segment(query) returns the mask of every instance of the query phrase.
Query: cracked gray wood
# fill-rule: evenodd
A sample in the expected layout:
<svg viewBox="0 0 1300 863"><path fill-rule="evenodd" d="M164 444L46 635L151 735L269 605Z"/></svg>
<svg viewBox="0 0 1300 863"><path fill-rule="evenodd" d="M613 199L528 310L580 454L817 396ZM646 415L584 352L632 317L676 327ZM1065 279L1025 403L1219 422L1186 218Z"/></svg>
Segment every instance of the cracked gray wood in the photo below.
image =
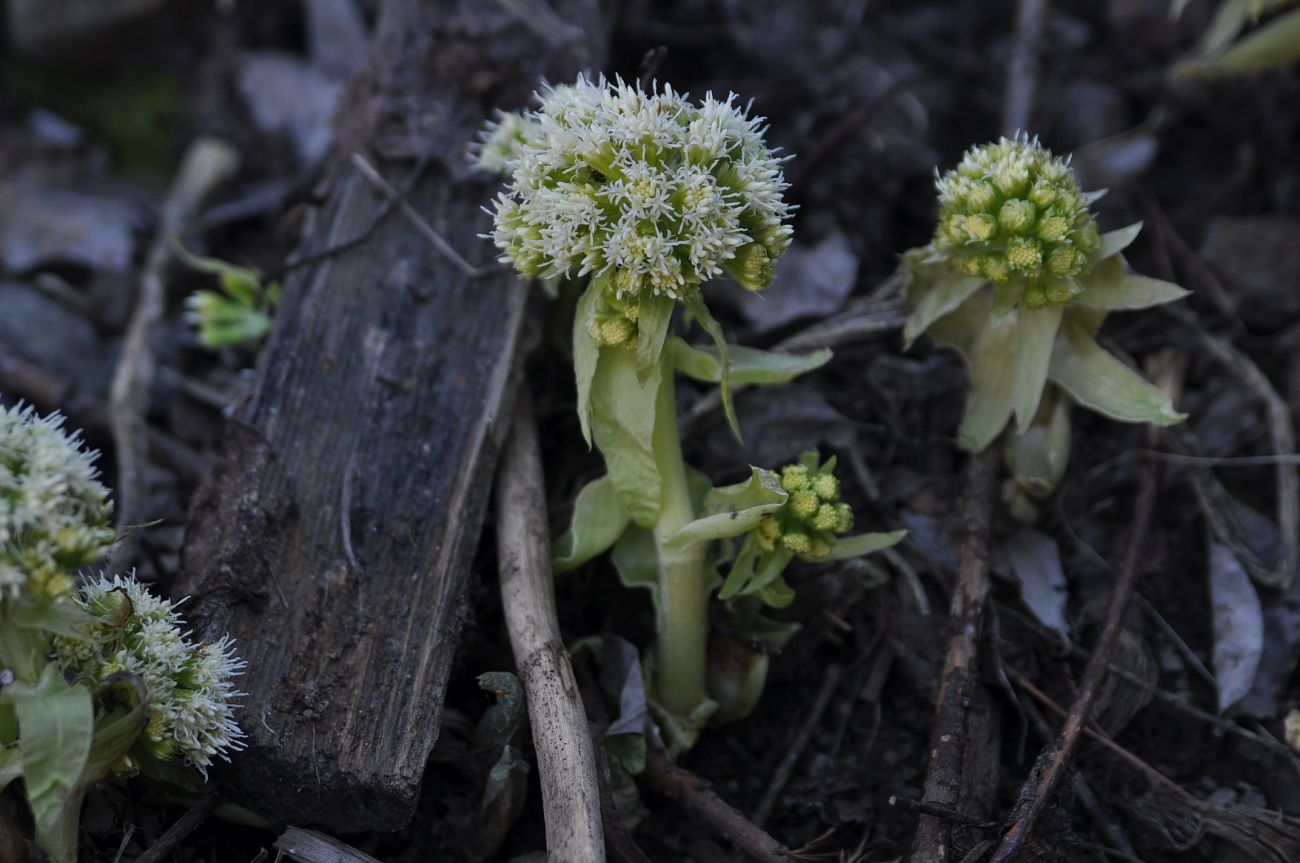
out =
<svg viewBox="0 0 1300 863"><path fill-rule="evenodd" d="M259 368L255 394L231 419L220 466L195 500L177 594L194 596L186 612L199 633L211 638L229 630L249 668L240 685L249 692L240 720L249 744L219 776L228 789L266 816L345 831L400 828L412 816L426 760L438 736L445 685L466 609L466 591L500 445L510 423L512 375L519 361L527 287L503 267L474 280L435 250L399 212L386 217L367 241L292 277ZM326 200L302 250L309 255L358 236L382 212L385 201L345 160L363 149L390 183L401 189L413 158L428 156L428 166L409 193L408 201L472 264L490 266L496 250L477 236L491 224L481 209L495 182L468 174L465 151L494 104L518 108L542 76L561 81L604 56L604 24L593 0L564 0L552 8L577 26L562 39L539 33L508 7L472 1L388 0L381 7L368 75L354 85L341 115L339 157Z"/></svg>

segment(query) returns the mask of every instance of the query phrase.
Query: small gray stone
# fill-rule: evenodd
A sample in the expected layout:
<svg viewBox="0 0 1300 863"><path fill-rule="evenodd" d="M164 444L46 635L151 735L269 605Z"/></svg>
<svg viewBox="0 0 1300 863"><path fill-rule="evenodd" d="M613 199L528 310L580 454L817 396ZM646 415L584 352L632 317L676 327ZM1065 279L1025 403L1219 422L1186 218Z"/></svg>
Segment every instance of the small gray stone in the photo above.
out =
<svg viewBox="0 0 1300 863"><path fill-rule="evenodd" d="M134 248L133 224L139 221L137 210L124 200L51 187L28 176L0 181L0 263L10 272L21 273L43 265L58 263L76 264L97 270L123 272L130 267Z"/></svg>
<svg viewBox="0 0 1300 863"><path fill-rule="evenodd" d="M110 353L87 321L54 299L26 284L14 282L0 282L0 341L0 345L27 361L66 378L79 388L103 396L107 391L113 366L109 359Z"/></svg>

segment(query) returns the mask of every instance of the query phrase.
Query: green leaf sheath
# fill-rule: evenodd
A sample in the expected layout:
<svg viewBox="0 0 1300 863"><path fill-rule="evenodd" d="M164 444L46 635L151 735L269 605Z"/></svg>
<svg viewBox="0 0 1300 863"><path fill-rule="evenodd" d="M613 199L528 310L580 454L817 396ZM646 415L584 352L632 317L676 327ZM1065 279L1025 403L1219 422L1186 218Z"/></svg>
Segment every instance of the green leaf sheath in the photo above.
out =
<svg viewBox="0 0 1300 863"><path fill-rule="evenodd" d="M89 757L94 729L94 715L90 691L82 686L69 686L55 665L47 665L36 686L20 682L4 687L4 698L13 703L18 721L24 783L35 823L38 842L54 863L75 863L80 804L83 793L82 778Z"/></svg>
<svg viewBox="0 0 1300 863"><path fill-rule="evenodd" d="M830 349L821 349L808 354L798 355L773 352L739 346L730 346L728 352L730 381L735 384L773 384L784 383L822 366L832 358ZM722 358L717 348L693 346L674 336L667 345L674 368L692 379L706 383L720 383L723 367Z"/></svg>
<svg viewBox="0 0 1300 863"><path fill-rule="evenodd" d="M959 431L959 444L963 449L974 452L981 451L995 440L1006 425L1012 414L1014 385L1016 316L1010 313L996 322L990 317L983 322L974 340L969 357L971 388L967 398L965 412Z"/></svg>
<svg viewBox="0 0 1300 863"><path fill-rule="evenodd" d="M656 458L656 396L666 372L662 364L656 366L648 380L642 385L637 371L635 354L621 347L607 347L600 349L590 391L591 421L594 439L605 460L609 478L617 491L620 504L634 523L647 527L653 526L659 517L662 482ZM666 376L671 388L671 369ZM675 416L670 418L675 429Z"/></svg>
<svg viewBox="0 0 1300 863"><path fill-rule="evenodd" d="M672 316L677 304L671 297L660 295L648 295L640 301L637 322L636 366L640 383L646 383L654 372L660 358L670 327Z"/></svg>
<svg viewBox="0 0 1300 863"><path fill-rule="evenodd" d="M590 560L613 546L628 525L629 517L619 500L618 491L609 477L605 476L588 483L579 493L574 505L574 512L569 528L554 542L553 568L556 573L568 571Z"/></svg>
<svg viewBox="0 0 1300 863"><path fill-rule="evenodd" d="M1046 382L1055 339L1061 322L1063 306L1050 305L1039 309L1021 308L1016 333L1016 349L1013 402L1017 433L1024 431L1032 421L1037 411Z"/></svg>
<svg viewBox="0 0 1300 863"><path fill-rule="evenodd" d="M593 443L591 413L591 391L599 360L600 348L589 332L603 285L601 277L592 279L576 304L573 328L573 357L575 369L577 408L582 433L589 446Z"/></svg>
<svg viewBox="0 0 1300 863"><path fill-rule="evenodd" d="M1108 417L1127 422L1148 422L1160 425L1172 425L1186 417L1174 409L1168 396L1099 346L1086 328L1067 315L1063 322L1052 360L1049 378L1059 385L1079 403Z"/></svg>
<svg viewBox="0 0 1300 863"><path fill-rule="evenodd" d="M689 312L698 322L715 343L720 363L719 384L724 413L730 428L738 440L742 437L735 412L731 388L730 357L730 349L721 326L712 315L700 294L696 292L684 300L684 304Z"/></svg>
<svg viewBox="0 0 1300 863"><path fill-rule="evenodd" d="M828 560L845 560L864 556L880 550L894 546L907 536L908 530L896 530L898 531L871 533L841 537L837 539Z"/></svg>
<svg viewBox="0 0 1300 863"><path fill-rule="evenodd" d="M928 287L918 290L915 307L908 319L904 331L904 348L910 348L913 342L935 322L954 311L975 293L986 281L976 277L942 278L934 280Z"/></svg>
<svg viewBox="0 0 1300 863"><path fill-rule="evenodd" d="M781 508L789 497L781 487L779 476L771 471L759 468L752 468L751 478L744 482L710 491L705 500L706 515L683 526L669 541L669 546L677 548L689 543L698 543L734 537L749 532L766 516Z"/></svg>

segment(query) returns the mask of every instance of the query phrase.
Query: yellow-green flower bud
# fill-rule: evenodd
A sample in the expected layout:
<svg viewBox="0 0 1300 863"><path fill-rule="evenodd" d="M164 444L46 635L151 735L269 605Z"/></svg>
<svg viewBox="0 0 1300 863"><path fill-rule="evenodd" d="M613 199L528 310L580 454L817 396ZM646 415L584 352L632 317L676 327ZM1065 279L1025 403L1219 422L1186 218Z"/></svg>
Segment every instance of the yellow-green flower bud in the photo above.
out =
<svg viewBox="0 0 1300 863"><path fill-rule="evenodd" d="M808 469L805 465L793 464L783 467L781 477L781 486L787 493L794 493L807 487L809 483Z"/></svg>
<svg viewBox="0 0 1300 863"><path fill-rule="evenodd" d="M939 225L931 244L932 252L962 274L982 277L999 285L1018 280L1031 284L1046 277L1071 279L1088 271L1096 262L1093 257L1100 244L1095 222L1075 178L1067 164L1034 141L1022 138L1004 140L970 149L957 167L938 180L940 210Z"/></svg>
<svg viewBox="0 0 1300 863"><path fill-rule="evenodd" d="M761 550L770 553L776 551L776 545L781 536L781 531L779 526L773 518L769 517L761 521L754 531L755 540Z"/></svg>
<svg viewBox="0 0 1300 863"><path fill-rule="evenodd" d="M836 534L845 534L854 528L854 514L851 507L846 503L841 503L836 505L836 524L831 530Z"/></svg>
<svg viewBox="0 0 1300 863"><path fill-rule="evenodd" d="M635 325L625 318L621 317L595 322L592 331L592 337L600 346L623 346L635 340L637 333Z"/></svg>
<svg viewBox="0 0 1300 863"><path fill-rule="evenodd" d="M816 512L810 520L811 526L820 531L833 531L839 522L838 516L834 505L830 503L823 503L818 508Z"/></svg>
<svg viewBox="0 0 1300 863"><path fill-rule="evenodd" d="M1019 234L1024 232L1033 225L1037 212L1035 207L1031 202L1021 199L1010 199L1001 205L998 215L998 222L1001 227L1011 232Z"/></svg>
<svg viewBox="0 0 1300 863"><path fill-rule="evenodd" d="M788 550L794 553L804 555L808 554L812 547L812 543L809 537L801 532L791 531L785 533L781 539L782 545Z"/></svg>
<svg viewBox="0 0 1300 863"><path fill-rule="evenodd" d="M812 490L804 489L791 495L788 505L791 511L800 519L806 520L812 517L817 511L820 503L816 494Z"/></svg>
<svg viewBox="0 0 1300 863"><path fill-rule="evenodd" d="M805 555L808 559L815 561L823 560L830 556L834 546L824 540L814 539L809 550Z"/></svg>
<svg viewBox="0 0 1300 863"><path fill-rule="evenodd" d="M839 499L840 485L838 480L832 473L823 473L816 476L812 481L812 487L816 494L822 501L832 503Z"/></svg>

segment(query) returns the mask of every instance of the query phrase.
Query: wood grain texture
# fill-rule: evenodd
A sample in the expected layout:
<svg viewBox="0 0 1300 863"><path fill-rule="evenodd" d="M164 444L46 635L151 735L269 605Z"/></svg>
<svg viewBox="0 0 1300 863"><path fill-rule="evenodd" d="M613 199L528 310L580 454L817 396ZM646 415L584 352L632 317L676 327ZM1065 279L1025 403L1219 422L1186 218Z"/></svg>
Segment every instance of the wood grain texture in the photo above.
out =
<svg viewBox="0 0 1300 863"><path fill-rule="evenodd" d="M404 218L389 215L366 242L290 280L260 366L255 394L231 419L220 466L194 503L177 594L193 596L186 614L202 636L231 632L248 666L242 724L250 744L221 776L229 790L269 817L328 825L332 832L398 828L411 818L425 762L438 734L447 675L465 614L465 591L509 414L524 325L527 287L502 267L474 280L437 253ZM481 208L494 184L466 172L466 148L494 103L518 106L542 75L563 80L604 52L604 37L593 2L562 2L557 13L580 26L584 40L544 38L508 4L390 0L381 7L369 73L353 86L341 134L341 155L366 147L392 185L402 187L412 154L427 156L430 164L407 198L474 265L489 265L495 250L476 235L491 225ZM383 198L342 160L304 252L330 248L365 231L383 207Z"/></svg>

